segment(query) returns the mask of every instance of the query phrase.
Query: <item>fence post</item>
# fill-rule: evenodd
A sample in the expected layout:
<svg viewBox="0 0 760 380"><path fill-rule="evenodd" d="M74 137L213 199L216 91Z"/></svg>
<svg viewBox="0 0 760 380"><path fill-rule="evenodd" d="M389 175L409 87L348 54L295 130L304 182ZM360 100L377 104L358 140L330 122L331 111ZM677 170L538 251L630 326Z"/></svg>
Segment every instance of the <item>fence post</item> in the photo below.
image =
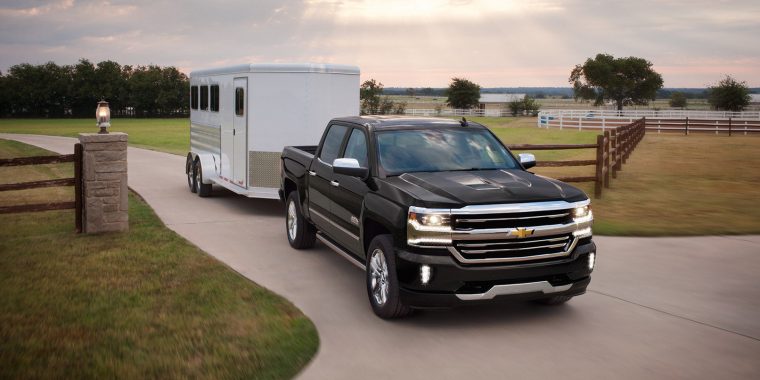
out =
<svg viewBox="0 0 760 380"><path fill-rule="evenodd" d="M617 178L618 154L619 148L619 144L617 132L617 128L610 131L611 135L611 145L613 149L610 150L610 154L612 155L614 161L611 165L609 170L611 170L613 179Z"/></svg>
<svg viewBox="0 0 760 380"><path fill-rule="evenodd" d="M77 234L83 231L83 196L83 181L82 170L83 148L81 143L76 143L74 151L75 190L75 226Z"/></svg>
<svg viewBox="0 0 760 380"><path fill-rule="evenodd" d="M602 194L603 173L603 169L604 161L603 163L604 140L604 136L598 134L597 138L596 167L596 172L595 189L594 194L595 198L601 198Z"/></svg>
<svg viewBox="0 0 760 380"><path fill-rule="evenodd" d="M728 133L729 137L731 137L732 133L732 118L730 117L729 116Z"/></svg>
<svg viewBox="0 0 760 380"><path fill-rule="evenodd" d="M689 129L688 131L689 123L689 119L687 116L685 119L685 135L688 135Z"/></svg>
<svg viewBox="0 0 760 380"><path fill-rule="evenodd" d="M610 147L611 143L610 136L610 132L605 130L603 134L604 138L604 151L603 155L604 159L604 187L609 189L610 183Z"/></svg>

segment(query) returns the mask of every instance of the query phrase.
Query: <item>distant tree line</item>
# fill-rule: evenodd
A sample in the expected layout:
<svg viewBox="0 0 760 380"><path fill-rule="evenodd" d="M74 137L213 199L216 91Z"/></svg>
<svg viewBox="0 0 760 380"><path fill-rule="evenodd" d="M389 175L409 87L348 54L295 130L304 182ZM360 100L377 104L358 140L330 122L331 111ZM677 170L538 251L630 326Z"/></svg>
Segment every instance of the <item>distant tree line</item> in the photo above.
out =
<svg viewBox="0 0 760 380"><path fill-rule="evenodd" d="M154 65L142 66L121 65L113 61L104 61L94 64L86 59L80 59L77 64L60 66L53 62L37 65L24 63L12 66L6 74L0 73L0 117L93 117L97 102L103 99L108 101L114 116L156 117L187 115L188 111L189 84L188 77L173 67L162 67Z"/></svg>

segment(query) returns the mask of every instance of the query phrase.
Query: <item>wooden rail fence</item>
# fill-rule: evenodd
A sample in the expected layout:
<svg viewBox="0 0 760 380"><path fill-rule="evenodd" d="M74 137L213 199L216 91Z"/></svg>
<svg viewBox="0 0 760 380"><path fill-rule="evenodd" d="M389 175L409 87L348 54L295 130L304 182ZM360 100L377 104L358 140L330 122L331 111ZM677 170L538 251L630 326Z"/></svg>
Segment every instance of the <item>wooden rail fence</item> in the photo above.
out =
<svg viewBox="0 0 760 380"><path fill-rule="evenodd" d="M74 162L75 176L72 178L68 178L16 183L0 184L0 191L5 191L64 186L75 186L75 200L72 202L56 202L21 205L0 206L0 214L56 210L75 209L75 222L77 233L82 233L83 199L82 166L82 144L76 143L74 154L67 155L27 157L6 159L0 159L0 167L52 164Z"/></svg>
<svg viewBox="0 0 760 380"><path fill-rule="evenodd" d="M596 149L595 160L538 161L536 167L594 166L596 171L593 176L568 177L556 178L564 182L595 182L594 197L599 199L602 195L603 188L609 188L611 179L617 178L617 172L622 171L622 166L646 133L646 119L642 118L629 124L609 130L598 136L595 144L551 145L534 145L524 144L507 146L512 150L555 150L578 149Z"/></svg>
<svg viewBox="0 0 760 380"><path fill-rule="evenodd" d="M652 131L657 131L657 133L670 132L684 133L686 135L697 132L702 133L727 134L731 136L734 134L739 134L746 135L760 132L760 120L734 119L735 118L721 119L703 119L685 117L681 119L674 119L646 118L646 129Z"/></svg>

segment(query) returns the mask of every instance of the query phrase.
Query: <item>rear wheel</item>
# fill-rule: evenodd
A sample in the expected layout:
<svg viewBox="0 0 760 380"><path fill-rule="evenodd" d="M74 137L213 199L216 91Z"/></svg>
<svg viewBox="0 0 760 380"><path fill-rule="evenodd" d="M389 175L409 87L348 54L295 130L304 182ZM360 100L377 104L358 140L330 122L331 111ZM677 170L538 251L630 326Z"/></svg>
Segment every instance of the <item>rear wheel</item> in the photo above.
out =
<svg viewBox="0 0 760 380"><path fill-rule="evenodd" d="M304 249L313 247L316 239L316 231L313 225L306 221L301 211L298 192L293 190L288 196L286 203L286 232L289 244L294 248L299 249Z"/></svg>
<svg viewBox="0 0 760 380"><path fill-rule="evenodd" d="M381 318L385 319L402 318L414 312L400 300L398 279L395 264L395 254L393 248L393 244L391 235L379 235L374 238L369 246L369 254L366 267L366 277L368 297L374 313Z"/></svg>
<svg viewBox="0 0 760 380"><path fill-rule="evenodd" d="M197 194L201 197L207 197L211 194L212 184L204 184L202 181L202 167L199 161L196 160L194 166L194 179L195 187Z"/></svg>

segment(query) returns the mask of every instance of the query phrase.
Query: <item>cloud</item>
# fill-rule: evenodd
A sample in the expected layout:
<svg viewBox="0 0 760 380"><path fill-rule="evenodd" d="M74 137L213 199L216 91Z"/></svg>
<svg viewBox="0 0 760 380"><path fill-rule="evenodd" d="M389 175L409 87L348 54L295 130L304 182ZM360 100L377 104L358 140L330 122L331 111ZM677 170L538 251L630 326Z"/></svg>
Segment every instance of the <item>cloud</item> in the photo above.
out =
<svg viewBox="0 0 760 380"><path fill-rule="evenodd" d="M21 62L42 63L50 60L67 65L82 57L97 61L111 59L124 64L174 65L187 72L193 69L245 62L328 62L360 65L364 78L376 78L388 86L445 86L452 76L464 76L486 86L565 86L571 67L602 51L618 56L639 56L648 59L664 74L666 86L699 86L719 80L718 72L732 74L754 86L760 85L760 47L754 39L760 34L760 3L753 1L633 1L536 1L484 0L372 1L364 0L206 1L41 1L0 3L0 70Z"/></svg>

